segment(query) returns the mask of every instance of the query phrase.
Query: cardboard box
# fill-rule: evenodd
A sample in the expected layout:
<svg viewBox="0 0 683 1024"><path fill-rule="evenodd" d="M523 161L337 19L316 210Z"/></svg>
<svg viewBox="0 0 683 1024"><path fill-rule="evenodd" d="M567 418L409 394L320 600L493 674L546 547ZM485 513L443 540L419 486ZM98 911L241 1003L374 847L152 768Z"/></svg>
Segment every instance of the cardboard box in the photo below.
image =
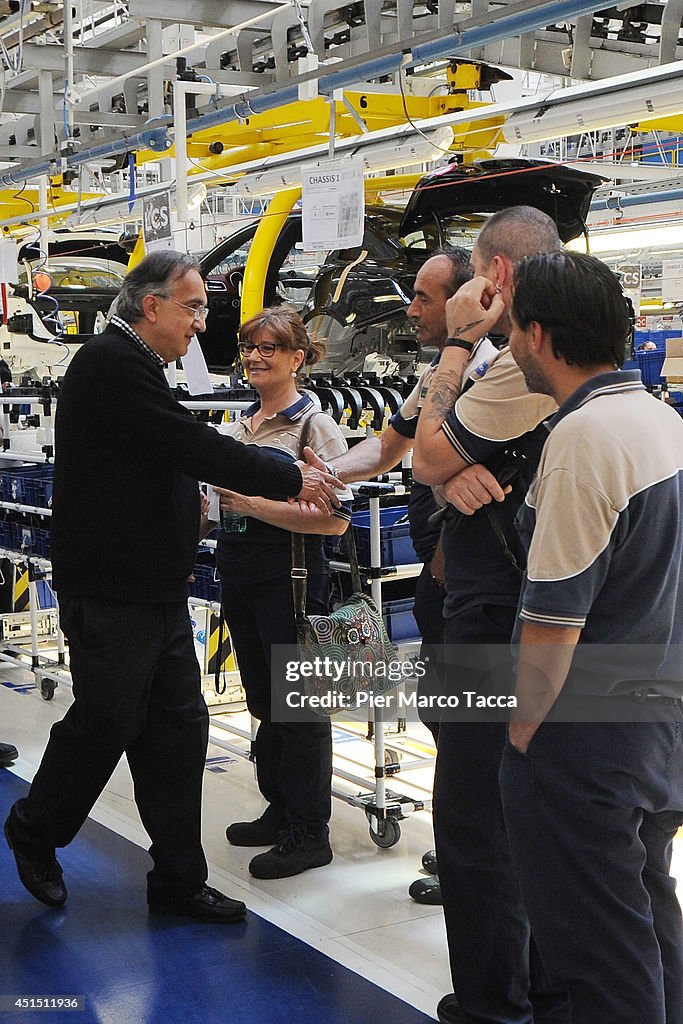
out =
<svg viewBox="0 0 683 1024"><path fill-rule="evenodd" d="M670 338L666 340L666 356L661 373L667 379L668 383L683 383L683 338Z"/></svg>

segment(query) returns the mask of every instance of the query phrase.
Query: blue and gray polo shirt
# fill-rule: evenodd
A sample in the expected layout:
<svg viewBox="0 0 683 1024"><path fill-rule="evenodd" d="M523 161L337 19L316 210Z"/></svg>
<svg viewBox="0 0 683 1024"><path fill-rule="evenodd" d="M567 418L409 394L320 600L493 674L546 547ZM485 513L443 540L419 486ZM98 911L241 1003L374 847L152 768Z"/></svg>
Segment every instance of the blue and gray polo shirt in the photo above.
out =
<svg viewBox="0 0 683 1024"><path fill-rule="evenodd" d="M515 522L529 556L519 609L519 620L549 626L581 628L580 644L607 645L601 658L590 660L585 650L581 670L573 665L564 692L616 695L634 691L634 679L658 683L656 690L674 696L683 695L683 674L677 658L683 638L683 419L672 409L646 392L637 371L615 371L595 376L577 389L548 422L550 433L543 450L536 475Z"/></svg>

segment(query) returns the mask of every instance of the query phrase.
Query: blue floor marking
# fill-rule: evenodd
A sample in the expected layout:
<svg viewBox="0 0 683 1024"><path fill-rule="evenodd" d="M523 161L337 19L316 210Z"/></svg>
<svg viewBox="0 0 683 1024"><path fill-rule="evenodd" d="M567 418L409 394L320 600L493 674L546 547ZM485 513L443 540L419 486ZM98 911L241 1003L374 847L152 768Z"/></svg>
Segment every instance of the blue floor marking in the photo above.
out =
<svg viewBox="0 0 683 1024"><path fill-rule="evenodd" d="M47 1024L322 1024L363 1024L384 1019L396 1024L425 1024L432 1019L251 912L246 923L219 926L148 915L145 904L145 875L151 864L145 851L89 819L73 843L58 853L70 894L64 909L51 910L33 899L19 883L11 853L2 840L0 860L0 995L33 996L85 995L86 1010L43 1012L39 1018ZM4 821L11 804L26 791L28 785L6 770L0 770L0 821ZM9 1012L0 1014L1 1024L30 1024L38 1019L35 1013ZM321 876L311 882L320 886Z"/></svg>

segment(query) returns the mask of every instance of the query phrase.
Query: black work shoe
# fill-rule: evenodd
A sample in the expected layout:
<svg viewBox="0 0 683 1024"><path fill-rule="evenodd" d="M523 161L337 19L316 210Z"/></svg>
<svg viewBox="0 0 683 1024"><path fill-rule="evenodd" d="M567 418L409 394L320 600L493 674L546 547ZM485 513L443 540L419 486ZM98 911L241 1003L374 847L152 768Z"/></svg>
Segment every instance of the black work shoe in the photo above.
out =
<svg viewBox="0 0 683 1024"><path fill-rule="evenodd" d="M293 876L311 868L325 866L331 862L333 855L327 835L317 835L309 833L303 826L292 824L282 831L275 846L270 850L253 858L248 866L252 876L262 879L273 879Z"/></svg>
<svg viewBox="0 0 683 1024"><path fill-rule="evenodd" d="M19 848L12 834L9 817L4 825L4 833L8 844L14 855L19 877L25 888L38 900L51 907L61 907L67 899L67 890L62 877L62 869L53 852L38 852Z"/></svg>
<svg viewBox="0 0 683 1024"><path fill-rule="evenodd" d="M187 917L206 922L229 923L243 920L247 912L246 906L243 902L229 898L214 888L204 885L198 892L187 895L160 895L148 894L148 906L150 912L168 914Z"/></svg>
<svg viewBox="0 0 683 1024"><path fill-rule="evenodd" d="M233 823L226 828L226 839L232 845L243 847L270 846L276 843L283 826L282 822L273 822L272 816L268 817L267 813L252 821Z"/></svg>
<svg viewBox="0 0 683 1024"><path fill-rule="evenodd" d="M437 1020L443 1024L462 1024L471 1019L464 1014L457 1000L455 993L449 993L440 1000L437 1006Z"/></svg>
<svg viewBox="0 0 683 1024"><path fill-rule="evenodd" d="M11 764L18 756L18 752L17 748L10 744L4 743L0 743L0 767L5 767Z"/></svg>
<svg viewBox="0 0 683 1024"><path fill-rule="evenodd" d="M415 901L421 904L438 906L442 905L442 899L439 879L436 875L415 880L409 887L409 895Z"/></svg>
<svg viewBox="0 0 683 1024"><path fill-rule="evenodd" d="M422 866L429 875L438 875L438 868L436 852L435 850L429 850L422 856Z"/></svg>

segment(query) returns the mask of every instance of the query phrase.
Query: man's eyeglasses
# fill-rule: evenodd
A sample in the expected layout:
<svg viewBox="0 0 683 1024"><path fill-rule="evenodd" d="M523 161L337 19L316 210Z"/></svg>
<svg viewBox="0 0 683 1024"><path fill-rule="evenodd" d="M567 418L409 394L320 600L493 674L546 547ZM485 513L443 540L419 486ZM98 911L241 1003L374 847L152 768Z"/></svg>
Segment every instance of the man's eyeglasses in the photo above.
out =
<svg viewBox="0 0 683 1024"><path fill-rule="evenodd" d="M192 313L193 319L197 321L206 319L209 313L209 307L205 306L193 306L182 303L168 296L159 296L160 298L168 300Z"/></svg>
<svg viewBox="0 0 683 1024"><path fill-rule="evenodd" d="M277 349L283 348L286 346L272 342L262 342L258 344L240 343L238 346L240 357L249 356L256 350L262 357L267 358L272 357Z"/></svg>

